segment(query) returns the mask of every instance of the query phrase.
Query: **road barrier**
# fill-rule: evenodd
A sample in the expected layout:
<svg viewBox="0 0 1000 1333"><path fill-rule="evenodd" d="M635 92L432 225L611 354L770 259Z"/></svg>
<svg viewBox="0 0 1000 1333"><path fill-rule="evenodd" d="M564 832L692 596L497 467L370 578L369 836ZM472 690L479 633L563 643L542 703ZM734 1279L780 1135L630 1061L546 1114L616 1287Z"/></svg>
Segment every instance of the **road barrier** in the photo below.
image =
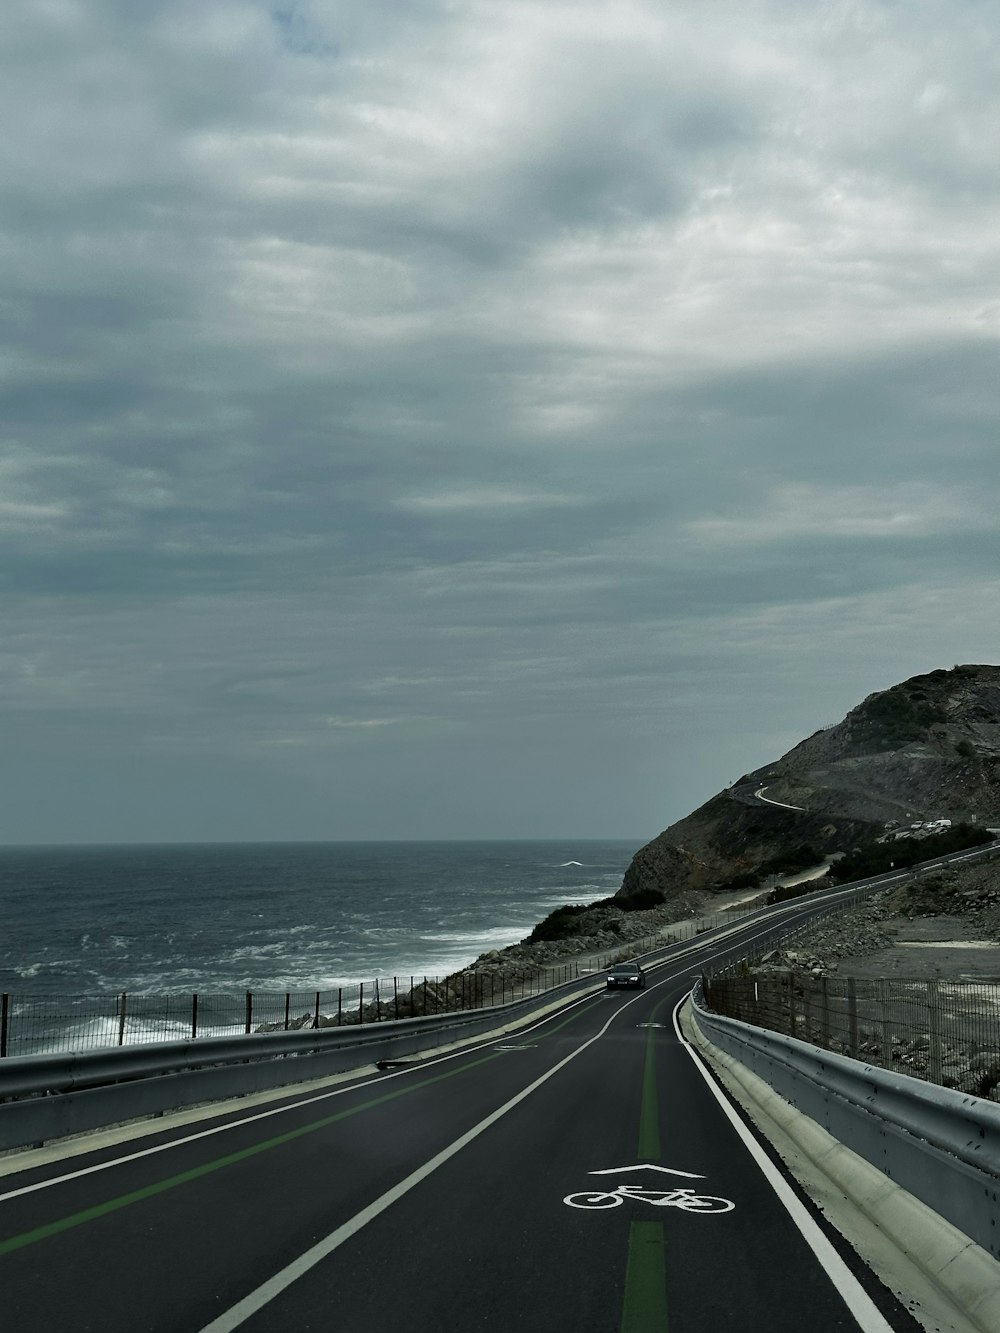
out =
<svg viewBox="0 0 1000 1333"><path fill-rule="evenodd" d="M43 1143L48 1140L203 1103L262 1092L377 1064L392 1064L460 1038L468 1038L524 1020L546 998L536 995L496 1008L463 1011L376 1024L203 1038L79 1053L67 1052L23 1057L6 1062L0 1070L0 1151ZM582 991L595 983L590 979L569 985Z"/></svg>
<svg viewBox="0 0 1000 1333"><path fill-rule="evenodd" d="M987 1098L1000 1084L1000 983L986 979L956 981L897 978L858 979L788 970L754 975L707 977L704 984L705 1001L713 1012L810 1043L872 1065L920 1076L924 1080Z"/></svg>
<svg viewBox="0 0 1000 1333"><path fill-rule="evenodd" d="M196 1104L283 1087L380 1062L407 1058L460 1036L469 1037L509 1025L547 1002L551 996L581 994L596 985L593 972L545 989L536 982L528 982L529 995L497 1006L476 1007L471 1002L475 987L464 990L470 1004L448 1012L369 1023L363 1009L351 1025L308 1027L286 1031L282 1022L269 1023L270 1031L246 1032L247 1017L236 1034L101 1049L17 1056L0 1061L0 1152ZM669 960L703 943L718 942L717 959L732 966L748 956L747 942L724 943L752 917L766 927L755 935L752 948L767 947L790 934L788 919L806 908L812 919L850 906L903 876L896 874L820 892L809 906L802 899L735 916L725 913L692 921L681 937L631 942L604 961L637 955L648 962ZM643 944L656 943L654 950L643 952ZM560 969L548 969L555 982ZM791 932L807 927L799 921Z"/></svg>
<svg viewBox="0 0 1000 1333"><path fill-rule="evenodd" d="M959 1229L995 1258L1000 1259L1000 1105L949 1089L926 1084L907 1075L896 1074L711 1011L699 981L692 995L694 1020L705 1039L754 1072L789 1103Z"/></svg>

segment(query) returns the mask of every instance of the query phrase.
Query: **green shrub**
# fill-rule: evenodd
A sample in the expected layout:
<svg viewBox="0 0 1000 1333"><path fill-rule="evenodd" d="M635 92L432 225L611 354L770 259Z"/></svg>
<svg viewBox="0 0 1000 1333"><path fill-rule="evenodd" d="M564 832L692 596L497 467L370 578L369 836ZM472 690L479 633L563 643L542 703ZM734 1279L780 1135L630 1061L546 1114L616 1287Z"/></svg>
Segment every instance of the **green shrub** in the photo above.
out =
<svg viewBox="0 0 1000 1333"><path fill-rule="evenodd" d="M610 900L614 906L618 907L627 912L646 910L659 906L666 901L666 894L659 890L650 888L636 891L628 896Z"/></svg>
<svg viewBox="0 0 1000 1333"><path fill-rule="evenodd" d="M745 888L757 888L760 883L760 875L758 870L747 871L736 874L725 880L719 882L714 886L715 891L722 892L736 891Z"/></svg>
<svg viewBox="0 0 1000 1333"><path fill-rule="evenodd" d="M884 873L893 868L904 868L925 860L991 842L993 837L986 828L962 823L929 838L904 837L886 844L873 843L851 850L837 864L835 870L836 881L843 883Z"/></svg>
<svg viewBox="0 0 1000 1333"><path fill-rule="evenodd" d="M772 905L790 900L828 886L829 871L826 875L794 884L775 887L768 895L766 901L768 905Z"/></svg>
<svg viewBox="0 0 1000 1333"><path fill-rule="evenodd" d="M535 926L524 942L533 943L563 939L581 933L581 925L576 918L593 907L609 904L611 899L605 899L601 904L567 904L556 909Z"/></svg>

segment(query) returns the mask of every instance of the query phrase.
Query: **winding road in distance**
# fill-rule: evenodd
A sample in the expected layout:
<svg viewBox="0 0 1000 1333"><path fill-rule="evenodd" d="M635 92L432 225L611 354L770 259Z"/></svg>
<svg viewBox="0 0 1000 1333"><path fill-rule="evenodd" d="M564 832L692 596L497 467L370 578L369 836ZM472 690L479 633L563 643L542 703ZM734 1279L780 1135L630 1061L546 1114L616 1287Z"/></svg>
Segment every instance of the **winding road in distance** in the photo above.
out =
<svg viewBox="0 0 1000 1333"><path fill-rule="evenodd" d="M380 1073L372 1071L253 1107L232 1102L209 1119L154 1131L72 1155L25 1156L25 1168L0 1178L0 1311L10 1333L225 1333L366 1333L381 1328L411 1333L463 1331L689 1333L826 1333L833 1330L915 1333L918 1326L806 1201L679 1035L673 1011L705 964L763 926L749 922L722 942L698 944L651 973L646 991L576 993L559 1009L506 1036Z"/></svg>

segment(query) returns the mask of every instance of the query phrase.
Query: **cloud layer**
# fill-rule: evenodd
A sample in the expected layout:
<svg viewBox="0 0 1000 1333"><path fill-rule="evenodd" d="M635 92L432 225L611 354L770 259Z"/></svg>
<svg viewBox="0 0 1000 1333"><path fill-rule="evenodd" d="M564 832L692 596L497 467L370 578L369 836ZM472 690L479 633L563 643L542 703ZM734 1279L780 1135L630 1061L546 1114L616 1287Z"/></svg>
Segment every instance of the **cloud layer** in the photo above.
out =
<svg viewBox="0 0 1000 1333"><path fill-rule="evenodd" d="M816 8L779 0L695 3L324 3L320 0L33 0L6 16L0 215L3 431L0 452L0 695L8 761L0 837L7 842L178 838L647 835L876 690L923 669L998 658L998 37L982 4L849 0Z"/></svg>

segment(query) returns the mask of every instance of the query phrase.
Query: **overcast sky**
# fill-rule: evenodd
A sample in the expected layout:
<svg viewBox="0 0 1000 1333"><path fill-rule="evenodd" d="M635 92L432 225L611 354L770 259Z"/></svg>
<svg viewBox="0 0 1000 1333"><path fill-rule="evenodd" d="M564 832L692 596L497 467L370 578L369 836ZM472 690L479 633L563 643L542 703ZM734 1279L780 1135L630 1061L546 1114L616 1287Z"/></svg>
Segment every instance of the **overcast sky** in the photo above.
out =
<svg viewBox="0 0 1000 1333"><path fill-rule="evenodd" d="M936 666L1000 661L1000 207L1000 64L996 5L982 0L601 0L15 0L5 8L0 77L1 544L0 842L604 836L645 841L745 771L765 763L877 690Z"/></svg>

